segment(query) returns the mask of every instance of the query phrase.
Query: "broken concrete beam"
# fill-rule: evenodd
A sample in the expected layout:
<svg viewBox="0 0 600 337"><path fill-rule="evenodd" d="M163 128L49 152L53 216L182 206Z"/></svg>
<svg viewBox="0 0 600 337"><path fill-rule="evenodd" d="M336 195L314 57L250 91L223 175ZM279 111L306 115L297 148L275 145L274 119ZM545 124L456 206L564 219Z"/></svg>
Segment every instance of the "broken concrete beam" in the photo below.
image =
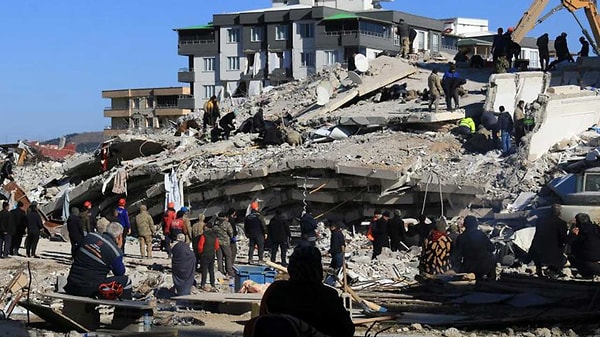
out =
<svg viewBox="0 0 600 337"><path fill-rule="evenodd" d="M376 193L366 193L363 197L364 202L367 202L374 205L396 205L394 204L403 205L411 205L416 204L423 201L420 201L416 198L414 193L408 193L400 195L390 195L382 196Z"/></svg>
<svg viewBox="0 0 600 337"><path fill-rule="evenodd" d="M600 96L597 96L595 92L587 90L581 90L576 86L568 87L555 87L546 95L540 95L538 101L540 108L536 113L535 119L537 124L528 144L528 160L535 160L539 158L544 154L555 144L564 139L568 139L586 130L600 121Z"/></svg>
<svg viewBox="0 0 600 337"><path fill-rule="evenodd" d="M336 173L366 177L393 180L397 180L401 175L401 171L399 170L381 168L375 167L355 166L340 164L336 165Z"/></svg>
<svg viewBox="0 0 600 337"><path fill-rule="evenodd" d="M531 102L536 99L539 94L544 92L550 84L550 73L546 74L542 72L518 72L516 73L493 74L489 76L488 90L484 106L484 111L499 111L499 107L503 106L512 114L519 100L523 100L526 102Z"/></svg>
<svg viewBox="0 0 600 337"><path fill-rule="evenodd" d="M165 192L164 186L164 182L160 182L162 183L157 183L152 186L146 190L145 194L146 196L146 198L153 198Z"/></svg>
<svg viewBox="0 0 600 337"><path fill-rule="evenodd" d="M434 181L430 182L428 186L427 185L426 179L422 179L415 187L415 191L419 191L424 192L427 190L429 194L439 194L441 189L442 194L452 194L473 195L473 196L481 194L485 192L485 190L483 187L471 185L465 185L446 183L441 182L441 187L437 181L433 182Z"/></svg>
<svg viewBox="0 0 600 337"><path fill-rule="evenodd" d="M246 193L258 191L266 189L262 183L253 182L249 182L249 183L238 184L226 186L224 189L224 193L227 195L233 195Z"/></svg>
<svg viewBox="0 0 600 337"><path fill-rule="evenodd" d="M385 116L340 116L338 123L338 125L351 126L383 126L388 124L388 118Z"/></svg>
<svg viewBox="0 0 600 337"><path fill-rule="evenodd" d="M305 196L304 193L305 192L295 189L291 191L291 198L294 200L306 200L311 202L330 203L336 203L339 201L338 194L336 193L322 192L318 192L310 194L307 192Z"/></svg>
<svg viewBox="0 0 600 337"><path fill-rule="evenodd" d="M392 112L393 116L389 118L389 124L431 123L435 123L451 121L458 120L465 117L465 110L461 108L454 111L441 111L437 113L433 113L426 111L406 111Z"/></svg>
<svg viewBox="0 0 600 337"><path fill-rule="evenodd" d="M295 178L296 186L301 188L305 187L308 189L322 188L327 189L336 189L340 188L344 186L342 179L336 178L313 178L309 179Z"/></svg>
<svg viewBox="0 0 600 337"><path fill-rule="evenodd" d="M286 161L285 164L289 169L295 169L299 168L306 169L312 168L319 169L335 169L335 162L324 158L306 158L304 159L294 159Z"/></svg>
<svg viewBox="0 0 600 337"><path fill-rule="evenodd" d="M251 168L243 169L239 172L238 172L232 177L235 179L247 179L265 177L269 174L269 169L266 167L262 167L258 168Z"/></svg>

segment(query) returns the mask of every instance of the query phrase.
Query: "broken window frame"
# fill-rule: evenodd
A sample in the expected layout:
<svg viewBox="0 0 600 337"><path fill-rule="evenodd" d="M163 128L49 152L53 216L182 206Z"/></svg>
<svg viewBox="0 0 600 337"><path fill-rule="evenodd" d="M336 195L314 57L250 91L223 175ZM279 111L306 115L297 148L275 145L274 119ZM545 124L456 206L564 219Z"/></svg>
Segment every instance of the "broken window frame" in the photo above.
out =
<svg viewBox="0 0 600 337"><path fill-rule="evenodd" d="M339 58L338 57L338 51L334 50L326 50L324 51L325 57L324 64L328 66L333 65L337 63Z"/></svg>

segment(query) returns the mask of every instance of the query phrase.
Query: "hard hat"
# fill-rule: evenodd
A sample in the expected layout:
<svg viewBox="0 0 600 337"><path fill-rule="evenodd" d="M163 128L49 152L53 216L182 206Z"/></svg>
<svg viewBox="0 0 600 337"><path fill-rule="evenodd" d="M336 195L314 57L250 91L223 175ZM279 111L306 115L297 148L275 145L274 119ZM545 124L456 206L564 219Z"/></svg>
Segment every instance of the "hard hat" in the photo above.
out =
<svg viewBox="0 0 600 337"><path fill-rule="evenodd" d="M509 32L513 32L514 31L514 27L510 27L506 30Z"/></svg>
<svg viewBox="0 0 600 337"><path fill-rule="evenodd" d="M92 207L92 203L89 201L85 201L83 205L84 205L84 207L88 208Z"/></svg>
<svg viewBox="0 0 600 337"><path fill-rule="evenodd" d="M189 212L189 209L186 207L184 206L180 208L180 211L183 212Z"/></svg>
<svg viewBox="0 0 600 337"><path fill-rule="evenodd" d="M174 202L169 202L168 204L168 208L174 208L175 206Z"/></svg>
<svg viewBox="0 0 600 337"><path fill-rule="evenodd" d="M258 210L259 206L259 203L257 201L253 201L250 205L251 209L256 210Z"/></svg>
<svg viewBox="0 0 600 337"><path fill-rule="evenodd" d="M126 204L126 200L123 198L122 198L118 200L118 205L121 206L125 206Z"/></svg>

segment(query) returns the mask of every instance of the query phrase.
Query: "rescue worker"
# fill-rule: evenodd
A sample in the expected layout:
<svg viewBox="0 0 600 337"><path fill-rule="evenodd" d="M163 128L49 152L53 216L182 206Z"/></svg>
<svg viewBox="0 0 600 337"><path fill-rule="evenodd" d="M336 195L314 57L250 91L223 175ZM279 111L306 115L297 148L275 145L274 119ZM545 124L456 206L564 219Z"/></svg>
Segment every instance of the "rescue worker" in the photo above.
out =
<svg viewBox="0 0 600 337"><path fill-rule="evenodd" d="M487 235L478 229L478 224L477 219L470 215L465 217L464 222L465 231L457 237L456 243L452 248L451 255L452 267L456 272L465 273L474 273L477 280L485 278L495 280L495 264L493 255L494 247Z"/></svg>
<svg viewBox="0 0 600 337"><path fill-rule="evenodd" d="M27 226L27 220L24 203L20 201L17 204L16 208L10 211L9 222L10 220L9 229L9 233L12 233L11 248L11 255L23 256L19 252L23 237L25 234Z"/></svg>
<svg viewBox="0 0 600 337"><path fill-rule="evenodd" d="M469 139L475 133L476 129L475 123L473 119L470 117L465 117L461 119L460 119L457 127L454 131L455 133L464 137L464 139Z"/></svg>
<svg viewBox="0 0 600 337"><path fill-rule="evenodd" d="M388 221L390 217L389 211L384 211L381 217L376 222L372 230L372 233L374 238L373 243L373 247L372 260L376 258L381 254L383 246L389 248L388 227Z"/></svg>
<svg viewBox="0 0 600 337"><path fill-rule="evenodd" d="M436 106L435 107L434 113L439 112L439 100L441 96L444 91L442 87L441 79L438 75L438 70L434 68L428 78L429 99L429 103L428 108L430 113L432 110L432 105Z"/></svg>
<svg viewBox="0 0 600 337"><path fill-rule="evenodd" d="M80 214L81 220L84 231L85 235L86 234L90 232L94 232L96 229L96 220L94 215L92 211L92 203L89 201L85 201L83 206L83 211L80 212Z"/></svg>
<svg viewBox="0 0 600 337"><path fill-rule="evenodd" d="M404 250L403 243L406 239L405 226L404 222L402 218L401 210L394 210L394 217L388 221L388 233L390 244L390 250L395 251Z"/></svg>
<svg viewBox="0 0 600 337"><path fill-rule="evenodd" d="M299 246L294 251L290 258L288 269L289 273L289 280L279 280L270 285L263 296L260 307L260 317L266 315L289 315L315 329L320 333L333 337L349 337L354 336L355 328L349 315L336 291L322 283L323 275L323 270L320 251L316 247L310 246ZM254 325L252 321L247 327L250 328ZM250 335L244 329L244 336Z"/></svg>
<svg viewBox="0 0 600 337"><path fill-rule="evenodd" d="M200 258L201 271L202 275L201 280L201 289L205 291L216 291L215 284L214 264L216 252L220 249L220 244L217 236L212 227L212 223L208 222L204 225L204 230L199 240L197 248ZM209 276L210 276L210 280L211 288L206 287L206 283Z"/></svg>
<svg viewBox="0 0 600 337"><path fill-rule="evenodd" d="M203 121L203 131L206 132L207 126L211 126L213 128L217 126L216 122L219 118L220 114L220 110L217 98L214 94L204 105L203 110L204 110Z"/></svg>
<svg viewBox="0 0 600 337"><path fill-rule="evenodd" d="M182 218L187 231L186 242L189 243L191 242L192 226L189 216L190 211L188 207L184 206L180 208L180 211L184 213L183 214Z"/></svg>
<svg viewBox="0 0 600 337"><path fill-rule="evenodd" d="M500 131L501 135L502 155L506 156L511 153L512 143L511 138L514 125L512 118L509 112L505 110L505 106L499 106L500 113L498 119L498 128Z"/></svg>
<svg viewBox="0 0 600 337"><path fill-rule="evenodd" d="M125 208L126 204L126 200L124 198L120 198L118 201L118 205L116 209L119 222L123 227L123 244L122 246L124 256L125 254L125 246L127 235L131 234L131 226L127 209Z"/></svg>
<svg viewBox="0 0 600 337"><path fill-rule="evenodd" d="M203 213L199 214L197 222L192 226L192 236L191 234L192 240L192 247L196 257L197 261L199 262L200 257L199 253L197 249L199 240L204 231L205 224L204 219L205 221L205 216Z"/></svg>
<svg viewBox="0 0 600 337"><path fill-rule="evenodd" d="M79 249L75 252L74 259L67 278L67 283L64 288L66 293L71 295L93 297L98 296L100 285L114 281L123 286L123 293L122 298L127 299L132 299L132 288L131 281L125 274L126 270L123 260L123 253L121 248L124 244L123 239L123 228L121 224L117 222L113 222L108 225L106 230L103 234L95 233L90 233L81 241ZM114 275L107 278L109 271Z"/></svg>
<svg viewBox="0 0 600 337"><path fill-rule="evenodd" d="M78 248L80 243L83 239L85 235L81 221L79 209L76 207L72 207L70 214L67 220L67 227L69 235L71 246L71 255L73 259Z"/></svg>
<svg viewBox="0 0 600 337"><path fill-rule="evenodd" d="M223 116L219 121L219 125L222 130L223 139L227 140L230 136L231 130L232 132L235 128L234 122L236 117L238 113L236 109L233 111L228 113Z"/></svg>
<svg viewBox="0 0 600 337"><path fill-rule="evenodd" d="M505 54L505 48L506 48L505 44L504 33L503 28L499 27L497 30L497 34L495 35L494 36L492 45L491 49L493 61L494 64L496 64L497 59L501 56Z"/></svg>
<svg viewBox="0 0 600 337"><path fill-rule="evenodd" d="M43 222L41 216L38 211L37 205L38 205L36 201L33 201L30 205L28 209L27 216L27 237L25 242L26 250L26 257L40 258L36 253L37 247L39 240L40 234L43 228Z"/></svg>
<svg viewBox="0 0 600 337"><path fill-rule="evenodd" d="M172 222L176 217L177 212L176 211L174 202L168 202L167 206L167 210L163 213L162 223L161 223L164 236L164 246L167 253L168 258L172 257L171 256L171 244L170 227Z"/></svg>
<svg viewBox="0 0 600 337"><path fill-rule="evenodd" d="M458 90L460 86L467 82L463 79L462 79L456 70L456 65L451 63L448 71L446 71L442 79L442 85L445 97L447 110L450 111L460 108L459 99L459 95ZM452 105L452 101L454 101L454 108Z"/></svg>
<svg viewBox="0 0 600 337"><path fill-rule="evenodd" d="M330 248L328 251L331 257L331 261L330 266L334 271L338 271L343 266L345 242L345 238L341 229L341 224L334 221L329 221L329 226L331 233L330 244Z"/></svg>
<svg viewBox="0 0 600 337"><path fill-rule="evenodd" d="M400 19L397 28L397 33L400 39L401 49L400 48L400 53L402 58L408 58L408 57L410 50L410 26L403 20L405 19Z"/></svg>
<svg viewBox="0 0 600 337"><path fill-rule="evenodd" d="M291 237L291 233L289 224L283 216L281 209L277 209L274 217L270 221L268 226L269 236L271 243L271 252L270 256L271 262L276 262L277 251L280 250L281 256L281 265L287 266L286 255L287 255L288 243Z"/></svg>
<svg viewBox="0 0 600 337"><path fill-rule="evenodd" d="M250 214L247 215L244 221L244 231L249 239L248 256L248 264L252 264L255 246L258 250L258 262L263 264L264 244L268 236L268 233L265 221L262 215L260 214L258 201L253 201L250 206Z"/></svg>
<svg viewBox="0 0 600 337"><path fill-rule="evenodd" d="M156 231L154 221L152 217L147 210L147 206L142 204L140 207L140 212L135 218L138 237L140 248L140 254L142 259L147 258L152 258L152 238Z"/></svg>
<svg viewBox="0 0 600 337"><path fill-rule="evenodd" d="M549 60L550 57L548 43L549 45L549 40L548 33L544 33L536 40L536 44L538 48L539 53L541 70L543 71L547 71L548 70Z"/></svg>
<svg viewBox="0 0 600 337"><path fill-rule="evenodd" d="M588 57L589 55L589 43L590 42L586 41L585 37L581 36L579 39L579 41L581 44L581 48L578 54L579 57Z"/></svg>
<svg viewBox="0 0 600 337"><path fill-rule="evenodd" d="M556 59L551 62L547 68L551 70L555 69L557 64L563 62L563 61L574 62L573 58L569 51L566 36L567 38L567 33L563 32L561 35L557 36L554 43L554 47L556 52Z"/></svg>
<svg viewBox="0 0 600 337"><path fill-rule="evenodd" d="M316 238L317 234L316 232L317 226L317 222L312 214L312 210L308 207L307 207L304 214L301 216L300 221L301 239L314 247L316 244Z"/></svg>
<svg viewBox="0 0 600 337"><path fill-rule="evenodd" d="M231 225L228 220L226 212L219 212L216 219L214 220L213 229L219 240L220 246L219 250L217 250L217 268L222 274L230 277L234 277L233 265L233 261L230 247L231 243L231 239L233 236L233 231Z"/></svg>
<svg viewBox="0 0 600 337"><path fill-rule="evenodd" d="M175 219L173 219L168 227L165 232L169 235L171 241L175 241L178 235L178 234L182 233L186 236L188 235L186 227L182 217L183 217L183 213L181 210L176 213L176 215Z"/></svg>
<svg viewBox="0 0 600 337"><path fill-rule="evenodd" d="M515 143L518 148L522 142L522 138L526 135L525 128L525 114L524 110L525 108L525 104L524 100L520 100L517 105L514 112L514 121Z"/></svg>

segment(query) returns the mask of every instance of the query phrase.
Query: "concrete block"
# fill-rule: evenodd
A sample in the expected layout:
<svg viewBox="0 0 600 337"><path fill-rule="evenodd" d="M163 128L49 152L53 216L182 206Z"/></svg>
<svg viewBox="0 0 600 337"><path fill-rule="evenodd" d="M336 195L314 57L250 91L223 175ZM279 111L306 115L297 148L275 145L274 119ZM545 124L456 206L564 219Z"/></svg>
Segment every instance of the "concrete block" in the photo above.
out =
<svg viewBox="0 0 600 337"><path fill-rule="evenodd" d="M535 100L540 93L543 93L550 84L551 76L541 72L518 72L516 73L494 74L490 76L488 84L488 92L484 106L484 111L499 111L499 106L504 106L508 111L512 113L518 101L521 100L528 102Z"/></svg>
<svg viewBox="0 0 600 337"><path fill-rule="evenodd" d="M224 189L224 193L227 195L233 195L247 193L257 191L264 190L265 188L263 184L254 182L255 183L252 182L248 183L238 184L226 186Z"/></svg>
<svg viewBox="0 0 600 337"><path fill-rule="evenodd" d="M528 148L528 160L535 160L539 158L551 148L556 143L564 139L568 139L586 130L593 125L599 123L600 119L600 96L596 96L595 92L584 90L570 94L559 94L563 92L575 92L570 88L566 88L558 87L554 90L560 92L546 96L547 100L542 106L535 119L542 122L536 127L536 131L531 137Z"/></svg>
<svg viewBox="0 0 600 337"><path fill-rule="evenodd" d="M408 193L401 195L389 195L381 197L379 194L373 193L366 193L363 198L364 202L367 202L374 205L417 205L423 201L416 197L415 193Z"/></svg>
<svg viewBox="0 0 600 337"><path fill-rule="evenodd" d="M202 192L203 196L203 200L209 200L221 197L225 195L223 191L218 189L211 189Z"/></svg>
<svg viewBox="0 0 600 337"><path fill-rule="evenodd" d="M391 180L397 180L400 176L402 172L398 169L390 169L374 167L343 165L338 164L336 167L336 172L339 174L343 174L374 178L386 179Z"/></svg>
<svg viewBox="0 0 600 337"><path fill-rule="evenodd" d="M229 172L225 170L214 170L210 172L210 179L211 181L222 180L230 175L230 172Z"/></svg>
<svg viewBox="0 0 600 337"><path fill-rule="evenodd" d="M548 94L559 95L567 95L578 94L582 91L580 87L576 85L565 85L563 86L559 86L548 88L547 92Z"/></svg>
<svg viewBox="0 0 600 337"><path fill-rule="evenodd" d="M255 168L243 169L239 172L236 173L233 178L236 179L243 179L258 178L267 176L270 170L266 167L261 167L259 168Z"/></svg>
<svg viewBox="0 0 600 337"><path fill-rule="evenodd" d="M370 126L387 125L388 121L388 118L384 116L341 116L338 123L339 125L360 126Z"/></svg>
<svg viewBox="0 0 600 337"><path fill-rule="evenodd" d="M538 95L546 90L549 85L550 76L542 72L521 72L517 73L516 82L517 92L513 105L507 107L512 114L519 100L523 100L526 102L531 102L537 99Z"/></svg>
<svg viewBox="0 0 600 337"><path fill-rule="evenodd" d="M306 185L306 189L313 189L318 188L322 185L325 185L321 188L328 189L337 189L342 187L343 183L341 179L335 178L329 178L309 179L305 180L301 178L295 178L296 186L302 188Z"/></svg>
<svg viewBox="0 0 600 337"><path fill-rule="evenodd" d="M146 190L146 198L152 198L157 196L165 192L164 186L164 182L162 183L158 183L152 186Z"/></svg>

